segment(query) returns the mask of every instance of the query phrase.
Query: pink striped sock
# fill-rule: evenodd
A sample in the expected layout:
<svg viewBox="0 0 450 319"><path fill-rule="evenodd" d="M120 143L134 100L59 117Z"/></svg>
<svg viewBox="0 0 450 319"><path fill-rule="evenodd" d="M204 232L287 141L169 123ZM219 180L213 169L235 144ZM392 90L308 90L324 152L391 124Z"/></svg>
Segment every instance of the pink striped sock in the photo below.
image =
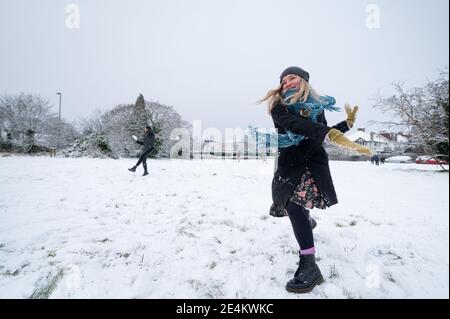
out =
<svg viewBox="0 0 450 319"><path fill-rule="evenodd" d="M315 254L316 250L315 252L315 248L314 246L312 247L304 250L300 250L300 255L306 255Z"/></svg>

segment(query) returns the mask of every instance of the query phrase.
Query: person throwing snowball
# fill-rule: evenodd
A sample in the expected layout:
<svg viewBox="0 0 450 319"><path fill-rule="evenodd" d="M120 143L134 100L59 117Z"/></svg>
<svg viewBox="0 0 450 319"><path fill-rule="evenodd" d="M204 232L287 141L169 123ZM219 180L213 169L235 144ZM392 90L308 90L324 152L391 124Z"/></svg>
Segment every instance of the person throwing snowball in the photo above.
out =
<svg viewBox="0 0 450 319"><path fill-rule="evenodd" d="M132 167L128 169L129 171L134 172L135 172L137 167L142 163L144 170L143 176L149 175L148 174L146 159L154 149L155 136L150 126L146 126L144 129L144 134L143 141L141 141L134 135L132 136L135 141L139 144L144 146L144 148L141 154L137 163Z"/></svg>

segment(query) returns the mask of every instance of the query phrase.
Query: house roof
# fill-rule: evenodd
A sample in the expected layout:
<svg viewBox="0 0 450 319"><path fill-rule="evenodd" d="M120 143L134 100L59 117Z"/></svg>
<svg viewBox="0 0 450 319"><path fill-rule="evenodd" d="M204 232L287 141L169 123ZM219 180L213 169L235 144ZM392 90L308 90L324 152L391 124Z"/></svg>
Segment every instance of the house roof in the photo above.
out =
<svg viewBox="0 0 450 319"><path fill-rule="evenodd" d="M358 140L359 139L361 139L367 142L371 142L372 141L371 136L371 134L362 131L358 131L348 136L349 139L354 142ZM388 143L390 142L389 139L385 138L385 137L375 133L374 135L373 133L373 141L375 142L384 143Z"/></svg>

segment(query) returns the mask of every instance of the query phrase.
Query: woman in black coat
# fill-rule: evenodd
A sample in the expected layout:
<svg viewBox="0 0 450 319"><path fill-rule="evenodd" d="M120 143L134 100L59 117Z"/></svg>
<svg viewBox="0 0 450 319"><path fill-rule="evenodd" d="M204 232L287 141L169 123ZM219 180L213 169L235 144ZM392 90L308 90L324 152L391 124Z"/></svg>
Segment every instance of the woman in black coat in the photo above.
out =
<svg viewBox="0 0 450 319"><path fill-rule="evenodd" d="M302 136L301 141L293 145L278 146L279 152L277 166L272 183L272 192L273 204L270 211L271 215L279 217L288 215L291 221L295 235L300 247L300 262L294 278L287 283L286 288L289 292L303 293L311 291L315 286L323 282L323 278L315 260L315 253L314 240L312 231L313 225L307 209L317 208L324 209L338 203L328 163L328 155L322 145L324 141L333 142L338 146L348 148L369 155L370 150L347 139L343 134L352 127L358 107L345 106L348 119L332 127L328 127L323 110L313 117L311 109L305 108L294 114L285 97L285 92L295 92L293 96L294 102L304 102L321 101L321 97L309 86L309 73L298 67L290 67L283 71L280 77L280 86L276 89L269 91L263 101L269 101L269 111L279 135L291 133Z"/></svg>
<svg viewBox="0 0 450 319"><path fill-rule="evenodd" d="M135 172L137 167L142 163L144 170L143 176L145 176L149 174L147 168L146 158L154 151L154 148L155 136L151 127L147 125L144 129L144 136L143 141L140 141L134 134L133 136L134 140L139 144L144 146L144 148L139 158L137 163L132 167L127 170L134 172Z"/></svg>

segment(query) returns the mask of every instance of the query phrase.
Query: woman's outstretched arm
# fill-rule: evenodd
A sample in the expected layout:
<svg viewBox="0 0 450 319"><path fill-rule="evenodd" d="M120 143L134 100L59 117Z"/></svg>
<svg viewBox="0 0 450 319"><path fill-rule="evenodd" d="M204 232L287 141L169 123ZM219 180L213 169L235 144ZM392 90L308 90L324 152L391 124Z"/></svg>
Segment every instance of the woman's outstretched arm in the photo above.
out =
<svg viewBox="0 0 450 319"><path fill-rule="evenodd" d="M271 114L273 119L276 124L296 134L300 134L309 138L316 140L323 141L331 128L323 124L319 123L315 123L312 121L290 113L281 105L279 104L272 109Z"/></svg>

